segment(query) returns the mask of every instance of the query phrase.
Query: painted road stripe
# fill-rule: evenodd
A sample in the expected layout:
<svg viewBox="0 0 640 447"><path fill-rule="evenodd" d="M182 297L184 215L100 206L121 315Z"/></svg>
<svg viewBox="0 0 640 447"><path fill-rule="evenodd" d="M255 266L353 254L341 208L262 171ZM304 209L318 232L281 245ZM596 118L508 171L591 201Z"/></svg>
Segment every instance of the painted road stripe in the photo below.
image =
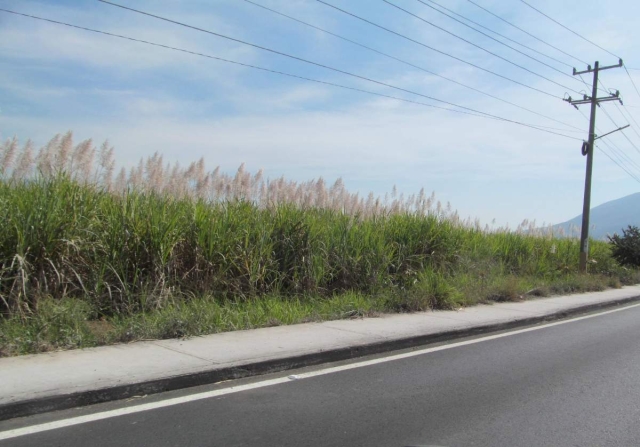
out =
<svg viewBox="0 0 640 447"><path fill-rule="evenodd" d="M296 380L306 379L374 365L423 355L436 352L498 339L520 334L593 318L639 307L640 303L616 309L527 328L439 346L349 364L341 366L331 367L281 378L273 379L185 396L151 403L144 404L51 422L0 432L0 440L4 440L101 420L197 401L290 382Z"/></svg>

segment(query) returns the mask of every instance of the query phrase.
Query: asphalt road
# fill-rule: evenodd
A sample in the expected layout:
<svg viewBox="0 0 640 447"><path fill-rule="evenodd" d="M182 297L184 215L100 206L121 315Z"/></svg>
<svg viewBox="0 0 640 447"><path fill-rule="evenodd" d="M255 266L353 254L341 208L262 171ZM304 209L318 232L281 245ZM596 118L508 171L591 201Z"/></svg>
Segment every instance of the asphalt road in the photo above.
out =
<svg viewBox="0 0 640 447"><path fill-rule="evenodd" d="M640 306L614 313L407 358L266 386L260 385L264 378L242 381L259 387L221 396L56 429L0 441L0 446L24 447L31 446L85 447L90 446L332 446L569 446L640 446ZM0 432L30 425L122 407L133 408L142 403L176 397L176 393L128 403L120 403L0 423ZM229 382L207 390L235 385Z"/></svg>

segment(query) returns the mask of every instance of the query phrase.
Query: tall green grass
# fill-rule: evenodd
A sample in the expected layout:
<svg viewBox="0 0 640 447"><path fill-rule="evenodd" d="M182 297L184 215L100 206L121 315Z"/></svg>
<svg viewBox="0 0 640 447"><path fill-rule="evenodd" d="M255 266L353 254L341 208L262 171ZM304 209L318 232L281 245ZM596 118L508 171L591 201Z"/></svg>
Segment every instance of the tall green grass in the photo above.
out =
<svg viewBox="0 0 640 447"><path fill-rule="evenodd" d="M73 148L71 134L55 138L33 158L29 142L20 153L15 140L8 141L0 149L0 352L19 353L153 337L192 335L232 329L364 315L379 312L442 309L490 301L517 300L527 296L593 290L639 282L638 272L620 268L611 257L609 244L591 240L590 276L578 275L578 240L537 232L481 229L478 223L460 220L456 214L424 194L385 201L346 193L340 181L327 190L322 180L301 184L262 180L261 175L251 176L241 168L233 179L215 171L206 175L203 163L192 164L187 170L163 168L161 156L155 155L128 174L112 179L113 163L107 143L98 154L88 140ZM101 168L94 171L91 160L99 154Z"/></svg>
<svg viewBox="0 0 640 447"><path fill-rule="evenodd" d="M504 276L529 276L551 279L576 271L578 241L503 232L489 233L456 224L438 216L407 213L365 218L324 209L300 209L286 204L264 210L247 201L213 202L186 198L180 199L143 192L116 194L61 176L24 182L0 182L0 226L0 293L3 314L29 314L37 311L40 298L78 298L86 301L102 315L128 314L162 308L176 298L212 294L223 300L253 300L272 293L287 296L329 296L350 291L373 294L385 290L408 290L426 282L468 274L480 279ZM620 270L611 257L608 244L592 241L591 272L615 276ZM447 307L436 298L434 307Z"/></svg>

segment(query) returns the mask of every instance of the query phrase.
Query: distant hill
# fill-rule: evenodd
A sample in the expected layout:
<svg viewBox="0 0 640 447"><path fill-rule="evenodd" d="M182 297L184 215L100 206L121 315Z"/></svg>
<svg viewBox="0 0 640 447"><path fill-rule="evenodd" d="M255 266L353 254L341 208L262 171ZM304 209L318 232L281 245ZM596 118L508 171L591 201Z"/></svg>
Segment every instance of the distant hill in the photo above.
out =
<svg viewBox="0 0 640 447"><path fill-rule="evenodd" d="M623 229L630 225L640 226L640 193L636 193L625 197L604 203L592 209L590 219L590 237L597 239L604 239L607 235L611 235L615 233L621 234ZM562 227L566 235L577 234L579 237L579 231L582 221L582 214L568 221L553 226L554 233Z"/></svg>

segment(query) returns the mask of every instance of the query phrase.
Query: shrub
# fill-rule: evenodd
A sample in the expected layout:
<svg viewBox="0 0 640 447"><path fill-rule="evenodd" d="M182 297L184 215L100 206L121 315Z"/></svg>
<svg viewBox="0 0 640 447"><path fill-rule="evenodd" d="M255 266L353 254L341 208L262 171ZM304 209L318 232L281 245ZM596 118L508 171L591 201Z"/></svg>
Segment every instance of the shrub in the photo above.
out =
<svg viewBox="0 0 640 447"><path fill-rule="evenodd" d="M614 234L613 236L609 236L609 240L612 247L612 256L623 266L640 267L640 228L633 226L628 226L628 228L623 230L623 235Z"/></svg>

